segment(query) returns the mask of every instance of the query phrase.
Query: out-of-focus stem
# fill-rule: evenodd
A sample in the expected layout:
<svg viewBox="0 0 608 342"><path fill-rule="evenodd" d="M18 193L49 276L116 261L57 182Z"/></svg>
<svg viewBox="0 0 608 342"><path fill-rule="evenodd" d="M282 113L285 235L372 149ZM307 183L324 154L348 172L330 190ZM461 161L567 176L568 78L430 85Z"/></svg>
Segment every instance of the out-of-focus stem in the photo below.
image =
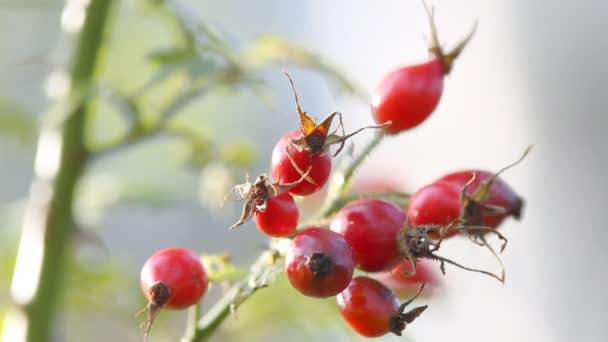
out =
<svg viewBox="0 0 608 342"><path fill-rule="evenodd" d="M52 340L52 326L55 321L62 283L68 259L71 239L75 230L72 212L75 186L85 169L89 157L84 142L84 129L87 113L91 108L85 97L98 66L100 48L105 29L114 0L92 0L88 3L81 1L67 1L64 27L72 31L78 28L80 14L84 15L68 72L70 80L70 89L41 132L36 158L35 179L32 185L24 222L11 288L16 307L7 313L2 338L4 342L36 342Z"/></svg>

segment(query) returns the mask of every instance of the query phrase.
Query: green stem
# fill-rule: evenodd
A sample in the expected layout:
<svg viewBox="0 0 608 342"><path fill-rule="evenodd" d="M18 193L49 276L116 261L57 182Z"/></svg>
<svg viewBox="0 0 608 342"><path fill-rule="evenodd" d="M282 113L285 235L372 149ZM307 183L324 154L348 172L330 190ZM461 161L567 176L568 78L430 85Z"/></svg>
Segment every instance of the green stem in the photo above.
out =
<svg viewBox="0 0 608 342"><path fill-rule="evenodd" d="M197 331L197 324L200 317L200 302L188 309L188 314L186 330L184 335L181 340L181 342L191 342L195 338Z"/></svg>
<svg viewBox="0 0 608 342"><path fill-rule="evenodd" d="M283 269L282 265L279 265L274 262L269 262L272 258L272 252L265 250L258 258L252 267L248 276L230 288L210 309L198 322L195 334L186 342L199 342L208 339L219 327L222 323L230 314L232 309L236 310L236 308L244 302L256 291L262 288L269 286Z"/></svg>
<svg viewBox="0 0 608 342"><path fill-rule="evenodd" d="M71 239L76 229L73 220L72 210L75 188L86 167L89 156L84 143L84 129L87 113L93 109L83 95L89 90L99 63L102 40L111 11L113 0L92 0L86 9L85 19L73 54L70 72L71 80L71 89L59 111L42 130L36 158L35 179L32 185L24 222L12 284L13 299L18 306L7 314L6 321L22 323L20 324L5 323L2 340L35 342L52 340L52 327L56 314L71 244Z"/></svg>
<svg viewBox="0 0 608 342"><path fill-rule="evenodd" d="M328 189L328 193L324 204L321 208L318 214L314 216L315 219L328 217L335 212L336 202L339 202L341 197L346 197L350 187L352 177L357 169L360 167L363 162L382 141L385 136L384 130L381 129L376 131L372 139L364 147L357 156L353 158L350 162L336 171L330 180Z"/></svg>
<svg viewBox="0 0 608 342"><path fill-rule="evenodd" d="M380 129L375 131L374 137L368 143L351 162L347 166L342 173L341 177L343 181L339 188L339 194L343 196L348 192L350 181L356 170L360 167L363 162L380 143L386 135L384 129Z"/></svg>

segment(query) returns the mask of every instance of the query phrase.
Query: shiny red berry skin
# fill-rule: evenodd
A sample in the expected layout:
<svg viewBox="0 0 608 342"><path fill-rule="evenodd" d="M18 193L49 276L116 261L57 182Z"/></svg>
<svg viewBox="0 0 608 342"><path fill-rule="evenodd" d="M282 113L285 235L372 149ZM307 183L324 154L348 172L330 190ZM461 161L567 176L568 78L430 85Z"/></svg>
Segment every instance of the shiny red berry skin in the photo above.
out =
<svg viewBox="0 0 608 342"><path fill-rule="evenodd" d="M423 63L399 68L389 73L379 84L371 99L372 110L376 123L381 124L391 120L392 124L384 129L387 133L395 134L417 126L430 116L437 106L442 96L445 71L443 64L436 58Z"/></svg>
<svg viewBox="0 0 608 342"><path fill-rule="evenodd" d="M274 237L284 237L289 235L294 232L297 226L299 217L299 210L293 198L289 193L286 192L278 196L266 198L266 208L263 212L259 211L254 213L254 221L259 230L268 235Z"/></svg>
<svg viewBox="0 0 608 342"><path fill-rule="evenodd" d="M141 287L144 293L149 300L154 301L150 289L157 283L161 282L169 289L169 297L166 302L158 305L163 308L174 309L184 309L199 302L206 291L208 286L208 280L207 275L198 255L189 249L181 248L168 248L160 251L151 256L145 263L141 271L140 277Z"/></svg>
<svg viewBox="0 0 608 342"><path fill-rule="evenodd" d="M282 136L273 149L271 161L271 171L273 178L282 184L287 184L296 182L303 177L294 167L287 153L287 148L293 160L304 174L311 167L308 177L314 181L314 184L305 179L300 183L290 188L288 192L294 195L304 196L314 193L323 187L327 181L329 177L331 169L331 158L327 151L322 151L313 155L309 150L303 148L299 149L291 143L292 138L299 138L302 134L300 130L293 130Z"/></svg>
<svg viewBox="0 0 608 342"><path fill-rule="evenodd" d="M523 199L505 182L500 178L496 178L491 185L488 196L482 203L483 204L501 207L507 211L503 214L495 215L487 215L483 217L483 225L495 228L508 216L512 216L517 219L520 217L523 205ZM478 190L481 184L488 179L492 177L494 173L482 170L466 170L449 173L438 180L451 183L461 188L470 181L475 173L475 178L467 188L467 194L471 195Z"/></svg>
<svg viewBox="0 0 608 342"><path fill-rule="evenodd" d="M429 225L446 226L460 217L461 209L460 188L452 183L441 181L437 181L421 188L414 193L410 199L407 210L407 216L410 224L414 226ZM438 233L429 233L430 237L436 239L440 237ZM445 237L456 235L458 231L454 231Z"/></svg>
<svg viewBox="0 0 608 342"><path fill-rule="evenodd" d="M406 217L404 211L396 205L382 200L369 198L370 199L361 199L350 203L341 209L336 215L331 224L331 229L345 237L351 247L356 267L366 272L376 272L386 270L394 266L401 259L397 239L397 235L400 230L405 229L404 225Z"/></svg>
<svg viewBox="0 0 608 342"><path fill-rule="evenodd" d="M399 298L411 297L416 293L422 284L426 284L423 293L432 294L441 285L441 281L438 272L437 274L438 267L433 267L430 261L423 259L418 259L416 263L416 272L412 275L405 275L404 271L411 271L411 264L409 260L404 260L404 262L398 264L390 271L373 275L373 278L380 281L394 292Z"/></svg>
<svg viewBox="0 0 608 342"><path fill-rule="evenodd" d="M382 336L389 332L389 320L397 311L400 305L398 300L394 293L380 282L371 278L363 276L358 276L353 279L346 289L337 296L337 301L340 314L348 325L359 334L366 337L377 337Z"/></svg>
<svg viewBox="0 0 608 342"><path fill-rule="evenodd" d="M301 293L307 296L321 298L333 296L344 290L351 280L354 269L354 264L350 247L342 236L328 229L315 227L307 229L301 232L292 240L285 257L285 271L292 286Z"/></svg>

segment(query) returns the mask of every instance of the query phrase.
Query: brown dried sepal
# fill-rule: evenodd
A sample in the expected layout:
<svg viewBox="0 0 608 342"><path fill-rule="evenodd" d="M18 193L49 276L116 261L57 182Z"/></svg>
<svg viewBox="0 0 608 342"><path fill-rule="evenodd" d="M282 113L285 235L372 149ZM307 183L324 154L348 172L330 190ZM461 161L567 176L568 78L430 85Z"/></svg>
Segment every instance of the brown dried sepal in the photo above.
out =
<svg viewBox="0 0 608 342"><path fill-rule="evenodd" d="M489 197L490 191L492 186L496 180L501 174L517 165L523 161L529 153L532 147L530 145L524 152L518 160L504 167L487 179L483 181L473 194L469 195L467 193L468 188L477 177L474 173L470 179L461 190L461 212L460 216L466 225L475 226L482 225L484 217L496 215L510 215L518 220L521 216L521 212L523 205L523 199L519 198L518 203L508 210L502 207L490 205L484 203ZM477 235L483 235L479 231Z"/></svg>
<svg viewBox="0 0 608 342"><path fill-rule="evenodd" d="M416 299L421 293L424 288L425 283L423 283L415 296L400 305L396 313L393 314L389 319L389 331L399 336L402 336L402 331L427 309L428 305L420 306L412 309L404 313L406 307Z"/></svg>
<svg viewBox="0 0 608 342"><path fill-rule="evenodd" d="M346 134L343 125L342 114L339 112L334 112L330 114L318 124L314 119L307 115L307 113L301 109L293 80L287 72L284 72L290 83L296 104L296 108L299 115L300 123L301 136L297 138L292 139L291 143L298 149L306 149L310 151L312 156L327 150L331 144L338 144L338 148L334 154L335 157L343 148L346 140L365 129L369 128L373 128L377 129L389 126L392 123L389 121L381 125L363 127L349 134ZM335 130L330 133L331 124L337 116L339 123ZM340 130L342 135L335 134Z"/></svg>
<svg viewBox="0 0 608 342"><path fill-rule="evenodd" d="M170 288L164 283L159 281L152 285L148 290L151 299L146 308L139 311L136 315L137 316L145 312L148 312L148 316L145 322L142 323L142 327L144 330L144 342L146 342L153 324L161 310L164 305L169 301L171 294Z"/></svg>
<svg viewBox="0 0 608 342"><path fill-rule="evenodd" d="M308 177L310 171L310 167L302 176L300 179L295 182L286 184L271 183L269 177L265 174L259 175L253 183L250 180L249 175L246 175L246 181L245 183L234 186L224 199L224 204L232 193L236 193L236 201L246 200L242 212L240 219L236 223L229 227L230 230L247 222L255 212L264 212L266 208L268 198L279 196L291 187L295 186Z"/></svg>
<svg viewBox="0 0 608 342"><path fill-rule="evenodd" d="M486 245L498 260L500 264L502 271L500 276L488 271L467 267L448 258L441 256L436 253L440 248L444 236L455 230L467 231L472 229L487 231L497 235L503 242L502 251L506 245L506 238L501 234L495 230L489 227L477 226L464 226L462 220L457 219L447 226L430 225L412 226L407 220L404 227L397 235L397 241L400 252L403 258L402 262L408 259L412 267L409 269L403 266L404 275L409 276L415 275L416 271L416 263L419 258L424 258L439 261L441 273L445 275L445 265L446 263L468 271L484 274L498 280L503 284L505 279L505 271L502 262L498 256L489 245ZM440 239L434 239L430 237L430 233L440 233Z"/></svg>
<svg viewBox="0 0 608 342"><path fill-rule="evenodd" d="M432 57L433 57L440 61L443 67L444 74L448 75L452 69L454 61L456 60L472 38L477 28L477 22L475 22L473 27L467 36L454 47L451 51L447 52L446 53L440 44L434 18L434 8L429 8L425 1L422 0L430 25L430 41L428 50Z"/></svg>

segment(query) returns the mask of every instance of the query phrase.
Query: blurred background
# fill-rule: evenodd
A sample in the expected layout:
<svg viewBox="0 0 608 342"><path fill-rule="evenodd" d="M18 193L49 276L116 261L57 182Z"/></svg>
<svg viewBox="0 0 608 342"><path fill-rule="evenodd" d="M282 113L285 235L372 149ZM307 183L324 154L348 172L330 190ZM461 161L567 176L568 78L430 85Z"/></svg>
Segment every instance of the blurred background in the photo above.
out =
<svg viewBox="0 0 608 342"><path fill-rule="evenodd" d="M503 176L527 200L523 221L507 221L500 230L511 240L502 258L508 272L505 286L489 278L448 267L440 290L423 299L431 308L407 330L404 338L385 337L381 340L436 341L604 341L607 335L602 326L608 313L608 278L606 270L608 232L602 214L608 189L605 100L608 21L604 18L608 5L604 0L565 1L435 0L436 18L441 40L449 46L464 37L476 19L479 24L477 33L450 73L439 108L421 127L385 141L356 175L357 181L384 180L410 192L448 172L465 168L498 169L516 159L530 143L535 146L527 160ZM362 1L185 1L193 10L188 13L211 27L235 51L248 48L262 34L271 33L322 56L323 66L302 67L305 63L273 63L255 75L267 83L220 87L191 102L175 120L197 130L205 139L198 150L162 135L94 162L78 190L77 215L82 227L76 241L76 260L71 265L56 331L57 341L137 341L141 338L140 319L132 315L146 304L139 288L139 269L147 257L163 247L180 245L205 253L231 253L235 264L246 267L265 246L265 237L250 223L230 233L226 228L237 219L240 209L234 204L220 210L218 204L229 186L243 181L245 172L255 175L268 171L271 148L284 131L297 127L293 98L282 70L288 70L296 83L304 110L320 117L337 110L343 113L347 131L372 123L367 97L386 73L396 67L425 60L428 23L420 0ZM62 1L0 0L0 193L0 320L10 302L9 288L25 203L31 182L37 130L61 81L51 72L66 61L70 46L61 33ZM321 301L301 297L280 278L271 291L262 290L240 308L238 320L229 319L213 340L264 341L349 341L358 339L339 318L333 299ZM105 93L133 93L168 64L158 51L175 45L174 27L146 1L121 0L107 45L105 65L100 82ZM125 120L110 101L100 101L89 134L97 141L108 141L126 131ZM150 341L179 341L185 322L184 312L164 312L152 330ZM446 245L444 253L465 263L496 270L496 262L481 249L471 249L465 242ZM175 74L143 97L143 113L152 112L182 86L183 80ZM360 91L354 95L350 84L324 66L335 65ZM352 139L355 149L372 136L366 131ZM202 305L206 309L221 290L215 287ZM204 74L207 66L195 65L188 71ZM312 210L318 202L313 199L303 205ZM260 56L272 49L262 43ZM210 145L217 151L209 158Z"/></svg>

